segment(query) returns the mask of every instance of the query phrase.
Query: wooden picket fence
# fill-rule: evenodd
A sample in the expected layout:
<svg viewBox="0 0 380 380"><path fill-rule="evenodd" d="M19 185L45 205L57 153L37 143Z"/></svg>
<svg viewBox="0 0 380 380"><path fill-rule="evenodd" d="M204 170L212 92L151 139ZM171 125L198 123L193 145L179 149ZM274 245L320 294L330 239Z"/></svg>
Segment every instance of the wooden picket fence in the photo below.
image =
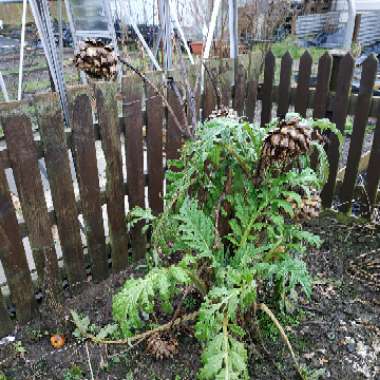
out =
<svg viewBox="0 0 380 380"><path fill-rule="evenodd" d="M6 148L0 151L0 260L5 273L10 297L4 297L0 290L0 337L12 331L14 320L10 318L6 305L12 303L15 307L17 321L23 323L32 319L36 309L35 291L48 283L51 293L60 288L64 277L71 285L84 283L90 274L93 281L102 281L112 272L123 271L133 261L145 257L147 240L139 225L127 232L125 196L128 201L128 208L149 206L158 215L163 209L164 175L166 161L178 157L183 140L174 120L163 104L162 98L136 76L129 76L123 79L121 95L117 93L115 84L99 83L94 88L82 87L70 89L71 129L66 130L56 94L37 95L32 102L0 104L0 122L4 131ZM310 85L313 65L311 56L306 52L300 60L298 81L295 85L292 76L293 59L287 53L281 60L279 85L275 83L276 58L269 52L265 58L264 78L262 84L242 60L235 74L235 86L232 85L234 63L229 60L208 63L204 96L196 95L198 118L205 118L216 106L217 102L227 105L233 104L238 113L253 121L259 109L262 126L268 123L273 115L272 107L277 104L277 115L282 117L290 110L317 118L330 117L340 130L344 130L347 115L354 115L355 119L347 166L339 194L335 193L339 156L338 140L332 136L328 149L330 164L330 178L323 192L323 206L329 208L337 195L343 212L349 211L354 193L365 130L369 116L377 117L380 111L380 100L372 96L378 63L373 55L364 62L359 95L352 95L350 91L354 65L354 59L348 54L340 60L338 67L334 67L333 59L327 52L319 61L316 87ZM380 175L380 117L378 121L368 168L367 192L371 205L375 205ZM186 125L188 117L173 86L166 91L168 101L181 124ZM22 209L22 220L18 218L11 197L5 171L11 167ZM96 143L100 139L106 165L106 188L100 188ZM53 208L48 210L39 165L41 159L45 161ZM31 274L22 240L26 236L29 240L37 273ZM57 226L63 261L63 269L57 254L52 231L53 226ZM103 204L107 206L109 232L106 236L102 211ZM163 72L148 75L158 85L162 82ZM85 246L80 231L79 214L84 220ZM182 75L174 72L167 75L175 79ZM75 179L72 175L71 154L75 168ZM79 198L75 193L75 184L79 188Z"/></svg>

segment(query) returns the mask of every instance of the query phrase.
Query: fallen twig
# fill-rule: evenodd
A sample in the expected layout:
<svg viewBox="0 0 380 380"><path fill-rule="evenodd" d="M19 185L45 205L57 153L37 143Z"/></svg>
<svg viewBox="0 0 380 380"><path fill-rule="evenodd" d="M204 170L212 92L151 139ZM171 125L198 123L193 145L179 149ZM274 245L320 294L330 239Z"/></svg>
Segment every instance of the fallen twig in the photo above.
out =
<svg viewBox="0 0 380 380"><path fill-rule="evenodd" d="M85 348L88 364L91 376L91 380L95 380L92 366L91 361L91 360L88 347L88 343L86 341L85 346Z"/></svg>
<svg viewBox="0 0 380 380"><path fill-rule="evenodd" d="M280 335L286 344L291 354L294 364L295 367L300 378L300 379L304 380L305 379L302 373L297 359L293 349L289 340L282 326L276 317L273 313L266 305L261 303L256 305L257 309L262 311L267 314L272 321L280 332Z"/></svg>

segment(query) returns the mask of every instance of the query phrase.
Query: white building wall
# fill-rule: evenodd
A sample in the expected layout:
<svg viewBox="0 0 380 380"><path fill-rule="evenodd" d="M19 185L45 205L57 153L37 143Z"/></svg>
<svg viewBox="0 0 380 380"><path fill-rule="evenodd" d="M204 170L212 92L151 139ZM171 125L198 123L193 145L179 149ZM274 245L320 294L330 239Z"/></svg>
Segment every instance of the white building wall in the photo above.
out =
<svg viewBox="0 0 380 380"><path fill-rule="evenodd" d="M362 12L373 11L377 10L380 11L380 0L356 0L356 4L357 12ZM336 0L336 9L339 10L347 9L347 1L345 0Z"/></svg>

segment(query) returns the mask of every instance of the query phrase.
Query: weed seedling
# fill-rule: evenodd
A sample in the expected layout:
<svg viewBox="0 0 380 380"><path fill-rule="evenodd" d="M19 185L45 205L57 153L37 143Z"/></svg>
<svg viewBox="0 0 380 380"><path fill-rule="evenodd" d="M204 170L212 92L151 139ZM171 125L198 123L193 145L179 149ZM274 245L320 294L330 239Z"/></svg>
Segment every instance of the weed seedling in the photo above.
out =
<svg viewBox="0 0 380 380"><path fill-rule="evenodd" d="M83 380L84 376L84 374L82 370L79 366L75 365L73 365L73 366L65 371L63 379L66 380Z"/></svg>

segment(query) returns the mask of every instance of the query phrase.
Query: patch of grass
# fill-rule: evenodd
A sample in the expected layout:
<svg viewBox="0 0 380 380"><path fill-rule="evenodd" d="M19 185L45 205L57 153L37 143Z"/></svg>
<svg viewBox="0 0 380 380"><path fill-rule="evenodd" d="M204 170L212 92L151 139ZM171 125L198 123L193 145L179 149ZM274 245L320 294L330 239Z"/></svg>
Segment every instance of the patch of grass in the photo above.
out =
<svg viewBox="0 0 380 380"><path fill-rule="evenodd" d="M0 380L12 380L6 376L3 372L0 372Z"/></svg>
<svg viewBox="0 0 380 380"><path fill-rule="evenodd" d="M263 333L266 338L272 341L277 341L280 337L279 331L272 321L268 315L262 313L258 317L258 322L260 329ZM301 321L305 319L305 314L303 310L300 310L297 314L293 315L287 314L279 314L278 320L283 327L290 326L295 326L299 325ZM288 334L289 338L292 334Z"/></svg>
<svg viewBox="0 0 380 380"><path fill-rule="evenodd" d="M84 375L83 371L82 370L79 366L75 365L71 365L73 366L71 367L64 372L64 375L63 380L82 380Z"/></svg>
<svg viewBox="0 0 380 380"><path fill-rule="evenodd" d="M322 55L327 51L326 49L314 47L310 47L307 49L299 47L295 38L293 37L289 37L282 41L277 42L272 45L272 51L276 58L280 58L288 51L294 60L299 60L305 51L308 50L311 55L313 59L313 62L317 62Z"/></svg>
<svg viewBox="0 0 380 380"><path fill-rule="evenodd" d="M326 371L324 368L316 369L308 369L307 367L303 366L302 368L301 366L301 371L304 376L305 379L308 380L318 380L324 377Z"/></svg>
<svg viewBox="0 0 380 380"><path fill-rule="evenodd" d="M29 93L33 93L36 92L50 88L50 84L51 86L50 80L33 80L35 81L30 81L26 83L24 91Z"/></svg>
<svg viewBox="0 0 380 380"><path fill-rule="evenodd" d="M354 123L352 118L351 118L347 120L345 126L344 135L347 136L351 137L353 130L353 125ZM374 124L370 124L372 125L367 125L365 133L368 134L370 134L374 132L376 128L376 125Z"/></svg>

